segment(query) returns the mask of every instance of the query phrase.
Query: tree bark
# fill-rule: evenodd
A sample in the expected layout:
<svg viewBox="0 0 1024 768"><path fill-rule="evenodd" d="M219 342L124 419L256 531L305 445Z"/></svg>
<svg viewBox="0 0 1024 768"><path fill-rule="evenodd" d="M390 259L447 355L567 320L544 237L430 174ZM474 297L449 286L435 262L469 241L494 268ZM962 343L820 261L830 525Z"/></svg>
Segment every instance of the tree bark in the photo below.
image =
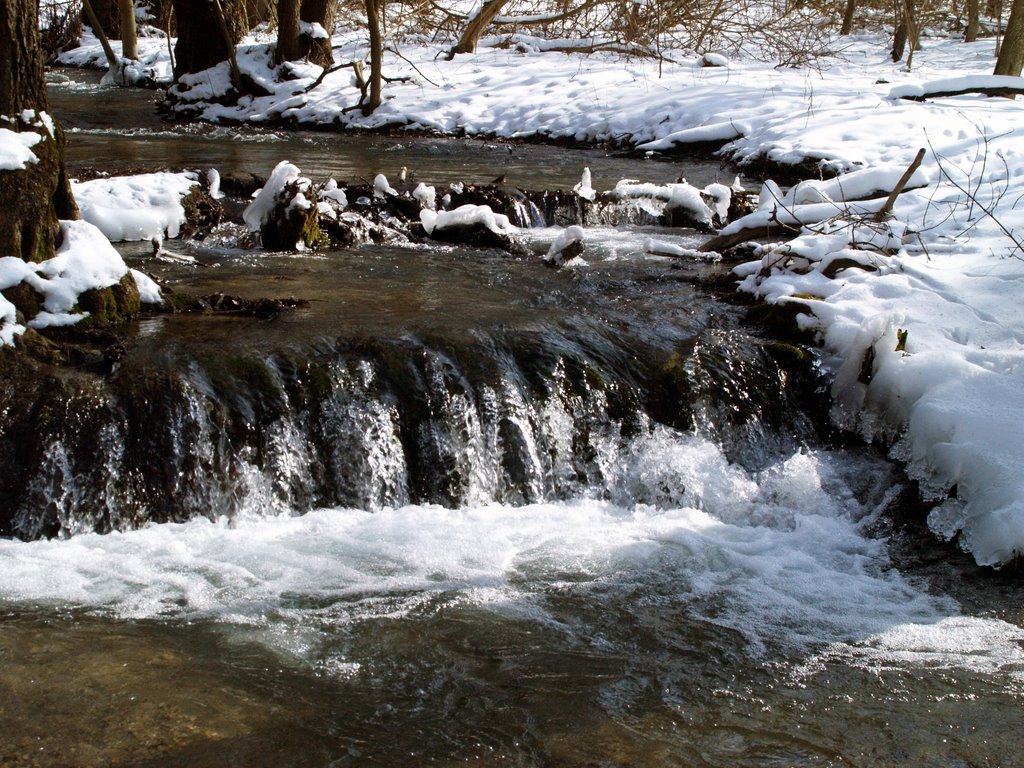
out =
<svg viewBox="0 0 1024 768"><path fill-rule="evenodd" d="M890 56L894 62L899 61L903 58L908 40L911 46L911 55L919 46L919 37L914 0L896 0L897 6L898 19L895 30L893 48Z"/></svg>
<svg viewBox="0 0 1024 768"><path fill-rule="evenodd" d="M1014 0L1002 44L994 71L996 75L1020 76L1024 67L1024 0Z"/></svg>
<svg viewBox="0 0 1024 768"><path fill-rule="evenodd" d="M507 0L485 0L479 11L470 19L458 41L449 54L449 58L453 58L456 54L471 53L475 52L478 42L483 33L506 4Z"/></svg>
<svg viewBox="0 0 1024 768"><path fill-rule="evenodd" d="M840 33L843 35L848 35L852 33L854 19L857 7L857 0L847 0L844 11L844 14Z"/></svg>
<svg viewBox="0 0 1024 768"><path fill-rule="evenodd" d="M137 33L134 0L118 0L122 46L122 55L123 59L138 60L137 39Z"/></svg>
<svg viewBox="0 0 1024 768"><path fill-rule="evenodd" d="M967 24L965 32L965 42L975 42L978 37L980 29L980 0L966 0L967 10Z"/></svg>
<svg viewBox="0 0 1024 768"><path fill-rule="evenodd" d="M319 23L330 36L334 32L335 18L338 5L336 0L302 0L300 14L300 18L303 22L312 23ZM330 67L334 62L330 39L322 40L313 39L304 36L300 39L303 49L303 54L313 63L323 67Z"/></svg>
<svg viewBox="0 0 1024 768"><path fill-rule="evenodd" d="M83 12L95 36L99 39L107 61L110 72L116 72L120 64L119 58L115 55L103 27L96 14L91 0L82 0L83 6Z"/></svg>
<svg viewBox="0 0 1024 768"><path fill-rule="evenodd" d="M17 132L34 132L42 137L31 149L39 162L26 164L25 170L0 170L0 256L17 256L27 261L40 261L52 256L58 243L59 218L76 218L78 213L66 174L63 155L64 135L56 122L52 135L40 115L44 115L47 107L42 51L39 43L38 8L35 0L0 0L0 117L0 127Z"/></svg>
<svg viewBox="0 0 1024 768"><path fill-rule="evenodd" d="M300 0L278 0L277 5L277 42L275 52L275 63L279 64L300 59L304 57L304 51L300 43Z"/></svg>
<svg viewBox="0 0 1024 768"><path fill-rule="evenodd" d="M380 7L381 0L364 0L368 23L370 50L370 66L369 97L362 102L361 110L363 115L369 115L381 104L382 96L382 79L383 38L381 26Z"/></svg>
<svg viewBox="0 0 1024 768"><path fill-rule="evenodd" d="M230 58L233 49L245 31L241 18L244 14L243 0L228 0L223 3L227 31L231 42L230 49L214 6L209 0L173 0L174 14L177 26L178 37L174 53L174 80L179 80L182 75L200 72Z"/></svg>

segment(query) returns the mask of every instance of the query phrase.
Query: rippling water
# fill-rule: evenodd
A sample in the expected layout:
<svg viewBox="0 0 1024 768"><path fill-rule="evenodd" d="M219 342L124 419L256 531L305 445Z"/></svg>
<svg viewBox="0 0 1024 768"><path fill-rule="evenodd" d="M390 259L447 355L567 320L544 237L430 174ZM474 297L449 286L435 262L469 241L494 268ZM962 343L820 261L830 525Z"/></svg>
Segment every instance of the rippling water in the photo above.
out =
<svg viewBox="0 0 1024 768"><path fill-rule="evenodd" d="M513 505L481 492L451 506L404 501L367 509L329 504L297 516L255 493L242 505L206 510L209 518L45 541L0 540L0 762L4 765L226 766L490 765L495 766L971 766L1016 764L1024 715L1024 613L1017 580L975 569L953 549L919 537L899 469L867 448L842 446L801 433L742 452L718 423L727 411L707 409L694 428L675 429L646 416L618 441L594 441L584 452L601 479L553 493L540 473L536 500ZM209 268L170 267L129 257L183 288L310 297L311 308L274 321L168 317L147 320L125 360L158 369L219 348L258 357L366 336L428 339L451 348L504 334L556 340L567 347L592 338L591 358L629 378L620 351L634 349L638 361L702 345L718 350L710 362L732 371L711 383L741 388L745 355L758 345L729 309L689 286L698 267L644 258L641 232L592 232L588 267L556 273L496 254L370 248L310 258L195 250ZM569 411L550 407L531 427L537 435L573 434ZM98 138L112 155L125 145L112 133ZM765 395L740 389L726 404Z"/></svg>

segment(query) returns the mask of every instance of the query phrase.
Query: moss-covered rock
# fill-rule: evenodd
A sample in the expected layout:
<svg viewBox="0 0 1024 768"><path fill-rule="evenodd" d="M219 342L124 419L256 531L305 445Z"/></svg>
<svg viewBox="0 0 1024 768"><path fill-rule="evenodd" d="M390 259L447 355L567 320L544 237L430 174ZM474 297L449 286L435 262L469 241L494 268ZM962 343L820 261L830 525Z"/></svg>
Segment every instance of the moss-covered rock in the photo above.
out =
<svg viewBox="0 0 1024 768"><path fill-rule="evenodd" d="M106 288L89 290L80 295L78 301L78 309L89 313L89 316L82 321L83 327L90 327L121 322L138 314L141 308L141 300L139 291L133 276L128 271L117 284Z"/></svg>

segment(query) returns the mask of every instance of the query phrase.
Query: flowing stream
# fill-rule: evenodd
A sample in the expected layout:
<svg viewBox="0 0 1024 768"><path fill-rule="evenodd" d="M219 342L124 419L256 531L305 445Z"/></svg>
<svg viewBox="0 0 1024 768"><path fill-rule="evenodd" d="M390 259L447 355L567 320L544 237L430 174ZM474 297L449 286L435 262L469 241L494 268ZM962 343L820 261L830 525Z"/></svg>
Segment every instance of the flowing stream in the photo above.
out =
<svg viewBox="0 0 1024 768"><path fill-rule="evenodd" d="M155 262L145 247L125 246L126 258L183 291L306 298L310 305L270 320L216 315L159 315L143 319L114 367L55 372L7 400L3 452L20 485L2 487L8 538L0 539L0 764L16 766L825 766L1003 766L1017 764L1024 716L1024 604L1014 578L977 569L952 547L929 539L899 468L871 449L830 433L822 417L827 391L813 366L744 321L744 310L700 289L698 277L723 267L644 256L641 242L649 235L692 247L697 234L626 227L591 230L583 267L556 271L493 251L375 245L317 254L271 254L172 242L207 267ZM482 142L165 126L140 109L151 93L104 90L61 74L51 89L52 109L68 128L70 169L168 165L264 175L282 158L316 174L356 179L406 166L436 184L505 175L511 185L570 189L587 165L601 187L619 179L715 181L718 166L652 164L585 151ZM538 250L554 233L542 229L527 236Z"/></svg>

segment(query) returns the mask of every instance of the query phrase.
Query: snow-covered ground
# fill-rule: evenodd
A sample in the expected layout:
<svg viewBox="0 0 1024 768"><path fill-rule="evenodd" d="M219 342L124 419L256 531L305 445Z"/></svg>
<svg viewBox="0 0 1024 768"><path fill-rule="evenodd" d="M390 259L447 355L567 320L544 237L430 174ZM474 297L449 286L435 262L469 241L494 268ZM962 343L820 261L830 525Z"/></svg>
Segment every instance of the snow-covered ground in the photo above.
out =
<svg viewBox="0 0 1024 768"><path fill-rule="evenodd" d="M833 56L806 68L781 68L737 57L718 67L704 67L696 54L677 53L661 63L609 54L569 55L524 45L517 50L486 47L446 62L437 46L408 46L385 61L385 74L409 80L386 85L383 105L369 118L349 109L359 99L351 69L341 69L307 92L321 68L303 64L287 65L290 79L274 79L267 40L250 39L239 50L240 68L272 93L227 107L210 100L228 87L227 64L187 78L188 96L205 119L259 122L282 120L360 128L399 126L435 132L616 142L662 152L685 140L727 140L721 156L742 165L764 159L783 164L814 162L834 173L878 169L867 176L893 181L923 147L922 168L885 223L874 221L884 195L852 183L805 187L798 197L767 189L760 217L801 221L803 231L790 244L761 248L757 260L736 269L739 287L772 302L800 302L802 324L820 338L827 367L834 373L835 419L872 440L886 441L929 499L942 500L928 521L939 535L954 537L983 564L1004 564L1024 551L1024 376L1024 123L1024 101L966 95L911 102L929 83L986 85L993 65L993 40L970 43L927 37L911 72L889 60L886 40L867 36L836 39ZM167 73L165 40L140 39L142 65L153 73ZM334 36L335 56L340 63L365 56L362 35L347 30ZM102 61L98 47L88 41L63 57L66 64ZM874 202L850 205L859 190L876 193ZM24 145L6 149L13 156L24 156Z"/></svg>

